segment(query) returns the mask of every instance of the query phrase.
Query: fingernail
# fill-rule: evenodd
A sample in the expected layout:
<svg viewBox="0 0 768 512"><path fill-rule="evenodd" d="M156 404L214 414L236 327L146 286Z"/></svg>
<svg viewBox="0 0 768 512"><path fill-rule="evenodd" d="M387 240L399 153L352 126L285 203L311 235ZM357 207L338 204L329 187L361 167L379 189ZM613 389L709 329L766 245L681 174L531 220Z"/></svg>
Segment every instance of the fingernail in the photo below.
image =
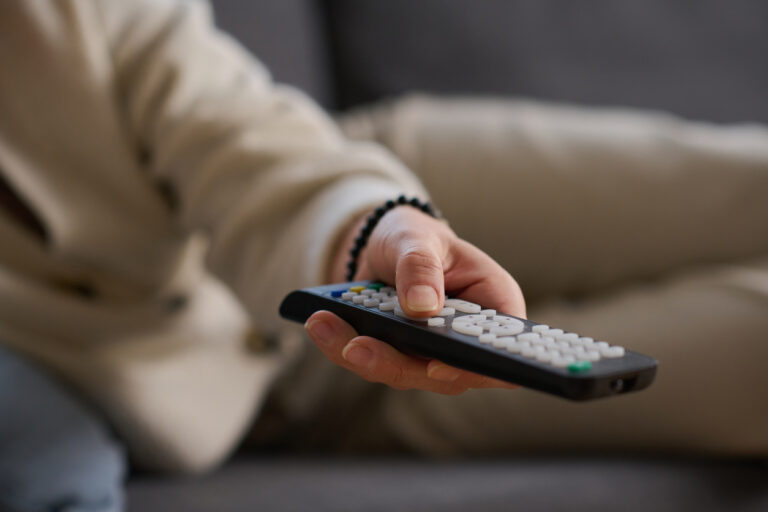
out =
<svg viewBox="0 0 768 512"><path fill-rule="evenodd" d="M351 345L347 345L342 352L342 357L351 364L362 367L369 367L373 361L374 355L370 349L356 344Z"/></svg>
<svg viewBox="0 0 768 512"><path fill-rule="evenodd" d="M326 322L318 320L305 323L305 328L311 336L313 340L325 346L331 345L335 337L335 333L332 327Z"/></svg>
<svg viewBox="0 0 768 512"><path fill-rule="evenodd" d="M460 371L458 369L445 365L440 365L436 366L432 366L428 371L428 377L432 379L447 382L452 382L458 379L460 375Z"/></svg>
<svg viewBox="0 0 768 512"><path fill-rule="evenodd" d="M408 308L413 311L430 311L436 309L438 305L438 297L436 291L431 286L423 285L413 285L408 291L406 297Z"/></svg>

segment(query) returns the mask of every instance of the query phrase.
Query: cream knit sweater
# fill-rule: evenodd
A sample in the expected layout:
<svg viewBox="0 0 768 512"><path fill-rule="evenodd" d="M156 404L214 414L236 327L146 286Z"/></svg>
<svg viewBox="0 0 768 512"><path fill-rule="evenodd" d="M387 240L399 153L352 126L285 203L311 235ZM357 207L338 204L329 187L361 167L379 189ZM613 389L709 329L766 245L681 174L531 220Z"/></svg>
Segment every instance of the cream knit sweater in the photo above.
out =
<svg viewBox="0 0 768 512"><path fill-rule="evenodd" d="M245 427L273 380L292 355L285 326L275 314L280 299L288 290L321 282L341 232L361 212L400 193L424 194L412 174L380 148L346 141L327 117L296 91L274 86L265 71L233 41L212 29L208 5L197 1L155 0L28 0L0 2L0 171L5 182L44 228L36 236L0 207L0 341L28 353L64 376L107 413L141 465L178 471L207 468L226 454ZM283 340L280 350L260 351L245 347L252 324L261 335Z"/></svg>

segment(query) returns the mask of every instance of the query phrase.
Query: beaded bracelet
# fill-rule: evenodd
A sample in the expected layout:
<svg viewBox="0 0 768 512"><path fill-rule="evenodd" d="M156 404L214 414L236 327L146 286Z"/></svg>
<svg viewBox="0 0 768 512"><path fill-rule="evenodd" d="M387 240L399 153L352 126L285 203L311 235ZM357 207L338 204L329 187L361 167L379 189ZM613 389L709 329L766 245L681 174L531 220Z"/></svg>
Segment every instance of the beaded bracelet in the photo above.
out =
<svg viewBox="0 0 768 512"><path fill-rule="evenodd" d="M357 261L360 253L367 243L369 237L375 227L384 215L389 211L400 205L408 205L414 207L435 218L440 218L439 214L428 201L423 203L416 197L409 199L405 196L401 195L395 200L389 200L381 206L375 209L373 213L367 217L366 223L361 230L359 235L355 238L353 247L349 250L350 259L347 265L347 270L346 281L352 281L357 271L358 266Z"/></svg>

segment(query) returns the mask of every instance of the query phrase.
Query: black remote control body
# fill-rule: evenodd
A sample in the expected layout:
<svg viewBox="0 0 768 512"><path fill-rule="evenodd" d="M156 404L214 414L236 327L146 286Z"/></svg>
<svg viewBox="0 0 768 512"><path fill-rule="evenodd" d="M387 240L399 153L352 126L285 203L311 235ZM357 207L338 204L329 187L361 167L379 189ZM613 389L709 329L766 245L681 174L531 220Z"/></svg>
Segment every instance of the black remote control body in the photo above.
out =
<svg viewBox="0 0 768 512"><path fill-rule="evenodd" d="M650 357L575 334L527 320L482 309L479 305L456 299L446 299L446 303L457 307L447 307L434 319L410 319L398 307L395 290L380 283L352 282L304 289L291 292L280 305L280 316L302 323L317 310L329 310L345 320L361 335L371 336L386 342L407 354L437 359L453 366L572 400L586 400L638 391L649 386L655 377L658 362Z"/></svg>

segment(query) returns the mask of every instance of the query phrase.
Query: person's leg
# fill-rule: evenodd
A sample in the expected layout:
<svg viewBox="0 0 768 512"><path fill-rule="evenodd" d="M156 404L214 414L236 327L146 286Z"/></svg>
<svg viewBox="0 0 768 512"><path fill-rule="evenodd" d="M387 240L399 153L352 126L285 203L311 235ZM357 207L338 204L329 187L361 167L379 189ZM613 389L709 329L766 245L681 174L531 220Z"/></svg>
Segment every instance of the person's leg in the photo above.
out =
<svg viewBox="0 0 768 512"><path fill-rule="evenodd" d="M531 311L532 318L616 343L656 357L659 362L657 378L650 388L636 393L584 403L575 403L527 390L470 391L456 398L422 392L387 391L363 426L357 448L382 438L393 439L393 446L406 445L416 451L429 454L503 454L527 452L605 450L730 455L768 457L768 342L768 256L760 260L706 268L654 283L640 284L578 302L554 301Z"/></svg>
<svg viewBox="0 0 768 512"><path fill-rule="evenodd" d="M125 461L121 447L111 436L103 421L57 382L35 366L0 345L0 512L118 512L123 510L122 482L125 470Z"/></svg>
<svg viewBox="0 0 768 512"><path fill-rule="evenodd" d="M526 297L535 299L528 312L532 319L604 339L653 356L661 362L654 386L640 393L588 403L575 404L529 391L473 391L459 397L387 390L365 422L352 446L364 447L380 438L427 453L503 453L550 450L647 450L768 456L768 412L763 391L767 389L768 275L768 129L758 126L724 127L685 122L663 115L613 110L590 110L525 102L425 100L417 99L345 120L347 132L384 142L420 175L456 230L498 259L521 282Z"/></svg>

